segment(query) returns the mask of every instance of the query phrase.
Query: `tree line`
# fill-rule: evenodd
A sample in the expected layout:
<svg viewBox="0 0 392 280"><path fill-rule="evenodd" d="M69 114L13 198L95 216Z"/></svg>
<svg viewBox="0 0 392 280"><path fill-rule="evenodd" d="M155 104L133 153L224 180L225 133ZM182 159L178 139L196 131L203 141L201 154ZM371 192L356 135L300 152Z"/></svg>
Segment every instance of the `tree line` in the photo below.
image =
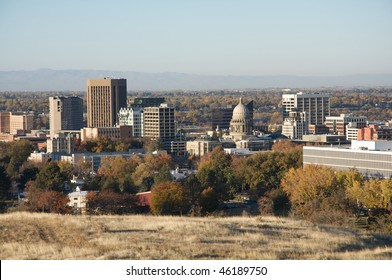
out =
<svg viewBox="0 0 392 280"><path fill-rule="evenodd" d="M272 151L256 153L249 157L239 157L226 154L222 148L218 147L200 159L197 173L191 175L181 181L175 181L169 171L176 166L169 154L122 157L109 157L102 160L96 175L81 161L75 167L69 163L52 161L40 164L26 162L27 157L32 148L28 142L0 143L0 199L7 199L12 181L17 183L20 188L25 188L28 201L25 206L28 210L61 213L69 213L72 209L67 205L68 199L64 191L64 183L68 182L75 172L85 180L81 190L90 191L87 204L89 213L94 214L98 208L100 214L126 214L140 211L136 193L151 191L151 202L150 211L154 214L168 215L185 214L204 215L216 211L226 201L246 195L250 200L258 202L258 207L262 215L291 215L318 223L352 226L361 214L366 213L369 228L391 232L392 188L392 180L382 179L366 179L357 170L339 171L324 167L310 165L302 168L302 147L285 141L274 144Z"/></svg>

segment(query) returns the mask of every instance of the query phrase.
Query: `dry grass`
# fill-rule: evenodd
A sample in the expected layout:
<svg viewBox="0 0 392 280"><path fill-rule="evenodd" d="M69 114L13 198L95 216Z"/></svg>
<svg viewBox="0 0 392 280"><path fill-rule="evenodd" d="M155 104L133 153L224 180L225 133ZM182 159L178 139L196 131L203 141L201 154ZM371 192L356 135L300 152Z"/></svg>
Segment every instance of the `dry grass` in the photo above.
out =
<svg viewBox="0 0 392 280"><path fill-rule="evenodd" d="M141 215L123 216L60 216L48 214L14 213L0 215L0 259L7 259L392 259L392 236L369 234L348 229L328 227L319 227L304 221L298 221L286 218L266 217L232 217L228 218L206 217L202 218L146 216Z"/></svg>

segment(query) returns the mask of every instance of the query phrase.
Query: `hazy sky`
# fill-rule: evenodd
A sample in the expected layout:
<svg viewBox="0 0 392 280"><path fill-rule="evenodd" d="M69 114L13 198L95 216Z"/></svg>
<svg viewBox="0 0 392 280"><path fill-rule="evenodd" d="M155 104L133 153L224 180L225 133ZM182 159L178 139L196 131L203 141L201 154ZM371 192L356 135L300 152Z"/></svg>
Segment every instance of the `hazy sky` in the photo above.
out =
<svg viewBox="0 0 392 280"><path fill-rule="evenodd" d="M249 0L228 1L201 0L155 1L144 0L134 1L109 0L105 1L81 0L0 0L0 70L29 70L42 68L65 69L131 70L146 72L177 72L201 74L262 75L341 75L365 73L392 73L392 0L387 0L329 0L319 1Z"/></svg>

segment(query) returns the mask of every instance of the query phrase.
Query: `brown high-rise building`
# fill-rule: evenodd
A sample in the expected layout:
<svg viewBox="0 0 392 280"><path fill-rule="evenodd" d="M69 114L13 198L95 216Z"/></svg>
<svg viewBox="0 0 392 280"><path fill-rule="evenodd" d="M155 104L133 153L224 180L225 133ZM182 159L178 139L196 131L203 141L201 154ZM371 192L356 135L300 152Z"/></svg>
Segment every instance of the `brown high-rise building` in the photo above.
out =
<svg viewBox="0 0 392 280"><path fill-rule="evenodd" d="M121 108L125 108L127 105L127 90L126 79L120 79L102 78L104 79L90 80L87 81L87 93L86 97L87 105L87 127L110 127L115 126L118 121L118 113Z"/></svg>

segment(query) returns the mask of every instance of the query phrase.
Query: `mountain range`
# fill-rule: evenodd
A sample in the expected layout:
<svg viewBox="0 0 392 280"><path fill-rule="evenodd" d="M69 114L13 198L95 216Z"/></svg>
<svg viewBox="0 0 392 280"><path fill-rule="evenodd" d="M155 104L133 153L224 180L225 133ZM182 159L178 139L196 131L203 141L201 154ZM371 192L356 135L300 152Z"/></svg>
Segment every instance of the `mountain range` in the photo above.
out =
<svg viewBox="0 0 392 280"><path fill-rule="evenodd" d="M86 87L86 80L91 79L96 79L104 77L123 78L127 79L127 86L128 90L173 90L177 89L188 90L236 89L277 88L306 88L329 87L359 87L392 86L392 74L364 74L340 76L305 76L283 75L265 76L231 75L201 75L170 72L152 73L129 71L82 70L65 70L39 69L38 70L4 71L0 71L0 91L85 91Z"/></svg>

